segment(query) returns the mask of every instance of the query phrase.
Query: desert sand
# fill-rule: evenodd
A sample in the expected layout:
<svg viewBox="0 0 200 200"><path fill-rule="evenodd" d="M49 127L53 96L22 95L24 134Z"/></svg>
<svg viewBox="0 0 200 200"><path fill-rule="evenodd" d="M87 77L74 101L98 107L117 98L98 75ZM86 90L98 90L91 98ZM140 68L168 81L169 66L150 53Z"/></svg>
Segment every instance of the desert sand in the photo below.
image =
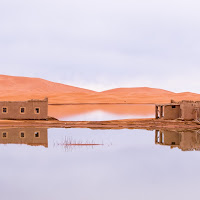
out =
<svg viewBox="0 0 200 200"><path fill-rule="evenodd" d="M36 127L57 128L81 128L102 129L136 129L157 130L190 130L199 130L200 124L194 121L167 120L157 119L153 119L150 118L146 119L130 119L122 120L100 121L66 121L48 120L50 121L42 120L0 120L0 128L5 127Z"/></svg>
<svg viewBox="0 0 200 200"><path fill-rule="evenodd" d="M200 94L197 94L188 92L180 93L176 93L160 89L150 88L145 87L135 88L121 88L98 92L81 88L71 86L53 82L38 78L19 77L3 75L0 75L0 101L9 100L19 100L38 99L42 99L45 97L49 97L49 104L67 104L98 103L96 104L103 103L130 103L145 104L166 103L173 99L177 101L182 100L200 100Z"/></svg>

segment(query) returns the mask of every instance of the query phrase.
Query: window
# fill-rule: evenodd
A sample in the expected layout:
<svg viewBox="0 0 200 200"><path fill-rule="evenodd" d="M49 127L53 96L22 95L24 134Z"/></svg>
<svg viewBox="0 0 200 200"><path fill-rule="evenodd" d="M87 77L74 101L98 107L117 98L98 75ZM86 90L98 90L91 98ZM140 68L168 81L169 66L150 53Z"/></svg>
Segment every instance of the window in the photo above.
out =
<svg viewBox="0 0 200 200"><path fill-rule="evenodd" d="M177 143L173 142L172 141L171 145L175 145Z"/></svg>
<svg viewBox="0 0 200 200"><path fill-rule="evenodd" d="M20 137L23 138L25 137L25 133L24 132L20 132Z"/></svg>
<svg viewBox="0 0 200 200"><path fill-rule="evenodd" d="M176 106L174 105L172 105L172 108L176 108Z"/></svg>
<svg viewBox="0 0 200 200"><path fill-rule="evenodd" d="M39 114L40 112L40 108L36 107L38 108L35 108L35 114Z"/></svg>
<svg viewBox="0 0 200 200"><path fill-rule="evenodd" d="M2 113L7 113L8 111L7 107L3 107L2 109Z"/></svg>
<svg viewBox="0 0 200 200"><path fill-rule="evenodd" d="M39 132L35 132L34 135L35 137L39 137Z"/></svg>
<svg viewBox="0 0 200 200"><path fill-rule="evenodd" d="M21 107L20 109L20 113L23 114L25 113L25 107Z"/></svg>
<svg viewBox="0 0 200 200"><path fill-rule="evenodd" d="M7 132L3 132L2 135L3 138L6 138L7 136Z"/></svg>

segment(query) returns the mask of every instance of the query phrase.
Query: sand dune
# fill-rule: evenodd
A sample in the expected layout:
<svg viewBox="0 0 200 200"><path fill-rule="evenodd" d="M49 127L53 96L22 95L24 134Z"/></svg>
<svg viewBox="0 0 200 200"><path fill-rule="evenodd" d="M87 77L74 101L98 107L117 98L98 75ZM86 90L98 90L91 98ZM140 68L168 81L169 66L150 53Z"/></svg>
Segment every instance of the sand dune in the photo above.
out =
<svg viewBox="0 0 200 200"><path fill-rule="evenodd" d="M62 84L53 82L38 78L18 77L12 76L0 75L0 100L18 100L37 99L35 98L41 99L45 97L49 97L49 104L63 104L86 103L168 103L171 99L178 100L200 100L200 94L191 93L189 92L179 93L175 93L165 90L145 87L135 88L119 88L105 91L101 92L97 92L85 89Z"/></svg>
<svg viewBox="0 0 200 200"><path fill-rule="evenodd" d="M125 95L129 94L127 95L133 95L137 93L138 94L155 94L153 95L159 94L157 95L164 94L172 94L174 93L166 90L165 90L153 88L143 87L139 87L137 88L117 88L109 90L107 90L100 93L105 94L114 95L118 94L123 95L123 94Z"/></svg>
<svg viewBox="0 0 200 200"><path fill-rule="evenodd" d="M71 86L66 85L58 83L56 83L42 79L38 78L18 77L2 75L0 75L0 97L3 101L7 98L11 100L15 99L16 97L16 100L34 98L42 98L46 96L49 97L53 96L52 97L67 93L74 94L80 93L87 94L91 94L96 92L89 90Z"/></svg>

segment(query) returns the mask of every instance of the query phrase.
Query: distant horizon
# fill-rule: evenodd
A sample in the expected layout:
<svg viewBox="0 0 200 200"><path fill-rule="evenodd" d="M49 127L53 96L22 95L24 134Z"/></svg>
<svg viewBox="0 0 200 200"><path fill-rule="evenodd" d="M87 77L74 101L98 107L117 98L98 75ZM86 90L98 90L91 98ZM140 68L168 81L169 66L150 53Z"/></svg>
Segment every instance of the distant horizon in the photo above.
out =
<svg viewBox="0 0 200 200"><path fill-rule="evenodd" d="M158 88L146 86L141 86L133 87L135 86L131 87L132 86L128 87L116 87L100 91L96 90L95 90L81 86L71 85L73 84L68 84L60 82L58 82L54 81L39 77L35 77L23 76L17 76L5 74L0 74L0 76L16 77L27 78L41 79L43 80L50 81L50 82L62 84L70 86L75 87L82 89L90 90L96 92L104 92L109 90L120 89L124 89L139 88L143 88L156 89L170 92L175 93L189 93L200 94L198 93L192 92L190 91L176 92L169 90L161 88Z"/></svg>

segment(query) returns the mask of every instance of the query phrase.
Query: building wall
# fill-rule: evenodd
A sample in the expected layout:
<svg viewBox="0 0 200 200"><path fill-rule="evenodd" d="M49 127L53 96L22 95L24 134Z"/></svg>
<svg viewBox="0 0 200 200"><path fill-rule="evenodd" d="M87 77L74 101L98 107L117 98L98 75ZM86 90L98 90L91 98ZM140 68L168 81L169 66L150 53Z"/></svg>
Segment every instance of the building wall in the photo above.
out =
<svg viewBox="0 0 200 200"><path fill-rule="evenodd" d="M164 119L169 120L171 120L176 119L180 117L180 105L165 105L164 108Z"/></svg>
<svg viewBox="0 0 200 200"><path fill-rule="evenodd" d="M42 146L48 147L48 135L47 128L33 128L25 127L27 128L20 127L22 128L12 128L0 129L0 144L25 144L35 146L43 145ZM24 137L21 137L21 133L23 132L24 133ZM38 132L39 133L38 137L36 137L36 133ZM2 137L5 136L5 132L6 133L6 137Z"/></svg>
<svg viewBox="0 0 200 200"><path fill-rule="evenodd" d="M48 115L48 99L44 99L46 100L39 100L21 101L1 101L0 104L0 119L47 119ZM25 108L25 113L21 113L20 110L21 107ZM40 112L38 113L37 114L35 108L40 108ZM3 113L3 108L7 108L7 113Z"/></svg>
<svg viewBox="0 0 200 200"><path fill-rule="evenodd" d="M200 101L196 101L195 104L196 104L196 108L198 108L198 113L197 111L198 115L197 116L200 120Z"/></svg>
<svg viewBox="0 0 200 200"><path fill-rule="evenodd" d="M195 108L197 104L196 103L191 101L192 102L188 101L182 101L180 105L181 111L181 118L183 118L185 120L194 120L195 118Z"/></svg>

